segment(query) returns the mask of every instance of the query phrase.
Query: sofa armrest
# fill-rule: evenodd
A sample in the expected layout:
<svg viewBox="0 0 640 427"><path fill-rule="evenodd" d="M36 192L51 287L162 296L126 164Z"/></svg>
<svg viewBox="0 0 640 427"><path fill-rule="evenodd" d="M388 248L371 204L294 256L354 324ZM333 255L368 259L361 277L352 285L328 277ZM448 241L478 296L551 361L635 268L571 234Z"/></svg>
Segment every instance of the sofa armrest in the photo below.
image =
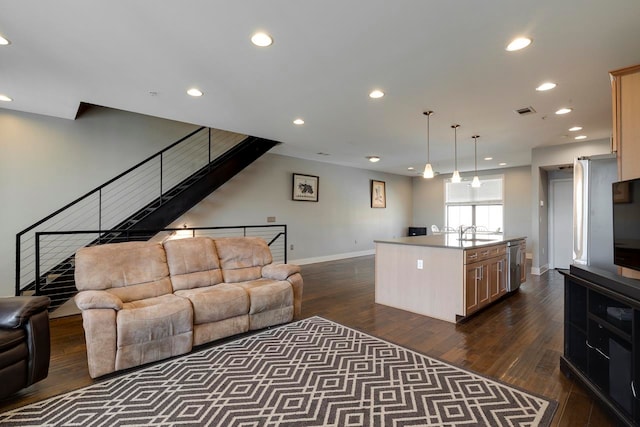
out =
<svg viewBox="0 0 640 427"><path fill-rule="evenodd" d="M300 272L300 268L298 265L290 264L272 264L265 265L262 269L262 277L275 280L285 280L292 275Z"/></svg>
<svg viewBox="0 0 640 427"><path fill-rule="evenodd" d="M77 294L74 299L77 306L80 310L95 309L108 309L121 310L123 307L123 303L121 299L114 295L108 292L96 290L91 290L89 291L82 291Z"/></svg>
<svg viewBox="0 0 640 427"><path fill-rule="evenodd" d="M50 299L45 296L18 296L14 297L0 298L0 327L7 328L16 328L20 327L28 322L31 316L47 309L50 304Z"/></svg>

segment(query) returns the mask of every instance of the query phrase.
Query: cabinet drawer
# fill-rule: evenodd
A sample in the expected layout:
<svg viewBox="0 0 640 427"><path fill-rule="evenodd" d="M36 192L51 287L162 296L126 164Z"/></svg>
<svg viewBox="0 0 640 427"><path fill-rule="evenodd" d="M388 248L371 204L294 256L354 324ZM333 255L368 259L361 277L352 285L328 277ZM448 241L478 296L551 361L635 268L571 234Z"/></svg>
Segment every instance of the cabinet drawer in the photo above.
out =
<svg viewBox="0 0 640 427"><path fill-rule="evenodd" d="M487 259L499 256L505 255L507 251L506 244L501 244L465 250L464 259L464 263L468 264Z"/></svg>

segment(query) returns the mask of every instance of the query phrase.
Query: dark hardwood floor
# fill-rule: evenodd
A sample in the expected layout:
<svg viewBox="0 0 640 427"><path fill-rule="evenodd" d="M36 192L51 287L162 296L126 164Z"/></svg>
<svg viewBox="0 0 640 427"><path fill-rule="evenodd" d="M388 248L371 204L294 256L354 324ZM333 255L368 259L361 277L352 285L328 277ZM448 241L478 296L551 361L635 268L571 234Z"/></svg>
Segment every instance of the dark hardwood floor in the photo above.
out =
<svg viewBox="0 0 640 427"><path fill-rule="evenodd" d="M527 281L518 292L475 316L464 323L456 325L374 303L374 256L362 257L302 266L304 282L303 317L318 315L420 352L558 401L558 408L553 421L553 426L612 426L616 424L602 408L590 398L587 391L559 372L559 360L563 347L563 277L555 271L550 271L541 276L528 276ZM81 316L77 315L51 320L51 366L48 378L24 390L12 397L0 402L1 412L94 383L88 373Z"/></svg>

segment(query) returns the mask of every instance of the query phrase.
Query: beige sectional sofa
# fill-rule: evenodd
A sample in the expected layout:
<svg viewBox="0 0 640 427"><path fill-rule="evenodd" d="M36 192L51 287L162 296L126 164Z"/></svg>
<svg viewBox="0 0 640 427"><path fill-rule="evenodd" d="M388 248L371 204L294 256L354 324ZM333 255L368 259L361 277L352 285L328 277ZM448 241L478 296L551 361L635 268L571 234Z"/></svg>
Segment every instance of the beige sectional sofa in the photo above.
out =
<svg viewBox="0 0 640 427"><path fill-rule="evenodd" d="M249 237L211 239L206 236L185 239L169 240L163 243L141 242L116 243L82 248L76 252L75 280L79 292L75 298L76 305L82 310L90 376L96 377L191 351L192 347L236 334L287 322L300 315L303 283L299 267L291 264L273 264L271 252L264 239Z"/></svg>

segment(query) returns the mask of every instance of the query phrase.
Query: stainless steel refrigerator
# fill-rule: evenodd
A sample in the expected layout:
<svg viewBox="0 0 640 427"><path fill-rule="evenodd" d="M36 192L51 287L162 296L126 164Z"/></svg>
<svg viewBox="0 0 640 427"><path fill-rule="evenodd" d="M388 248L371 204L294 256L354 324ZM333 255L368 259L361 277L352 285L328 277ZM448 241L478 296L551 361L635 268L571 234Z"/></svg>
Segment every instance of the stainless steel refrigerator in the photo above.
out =
<svg viewBox="0 0 640 427"><path fill-rule="evenodd" d="M615 272L616 270L613 264L613 234L612 211L612 183L618 180L617 162L614 155L604 155L600 156L582 157L574 160L574 169L573 180L574 184L573 201L573 263L592 266Z"/></svg>

